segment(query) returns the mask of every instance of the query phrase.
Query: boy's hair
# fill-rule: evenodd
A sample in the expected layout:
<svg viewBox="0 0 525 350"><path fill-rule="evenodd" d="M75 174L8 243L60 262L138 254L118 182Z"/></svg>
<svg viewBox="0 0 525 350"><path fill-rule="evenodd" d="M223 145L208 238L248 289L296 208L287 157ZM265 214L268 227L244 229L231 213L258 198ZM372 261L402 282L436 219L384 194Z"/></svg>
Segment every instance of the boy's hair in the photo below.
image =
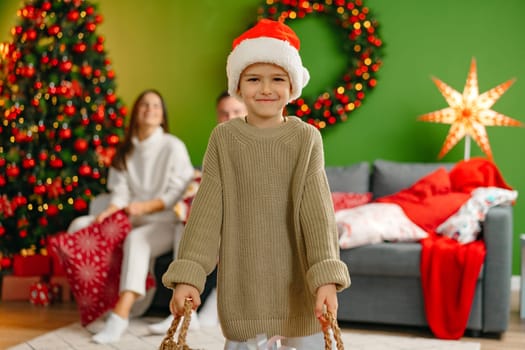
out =
<svg viewBox="0 0 525 350"><path fill-rule="evenodd" d="M303 66L301 58L299 54L300 44L300 40L292 29L282 22L265 19L261 19L256 25L242 34L233 41L233 48L227 59L227 63L228 91L230 95L239 97L238 92L240 75L249 65L257 63L268 63L275 64L281 67L288 73L291 83L291 88L290 101L298 98L301 94L302 90L308 82L310 77L307 69Z"/></svg>

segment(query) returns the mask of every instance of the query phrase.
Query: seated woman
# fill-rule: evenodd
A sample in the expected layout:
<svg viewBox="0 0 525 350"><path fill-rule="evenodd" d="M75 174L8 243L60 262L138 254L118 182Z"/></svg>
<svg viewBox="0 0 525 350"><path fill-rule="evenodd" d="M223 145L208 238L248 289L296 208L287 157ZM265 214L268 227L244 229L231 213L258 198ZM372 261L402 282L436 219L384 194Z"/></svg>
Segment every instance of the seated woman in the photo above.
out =
<svg viewBox="0 0 525 350"><path fill-rule="evenodd" d="M109 170L108 188L111 192L109 206L97 216L85 216L75 219L67 231L74 232L90 224L95 220L100 221L121 209L125 209L130 218L132 229L124 241L120 287L118 301L108 317L102 330L94 335L92 340L99 344L117 342L128 326L131 308L135 302L146 294L145 283L151 260L176 248L180 237L176 237L176 219L172 209L174 205L180 198L194 175L194 171L186 147L182 141L169 133L165 103L160 93L154 90L146 90L139 95L132 108L131 118L124 139L119 147Z"/></svg>

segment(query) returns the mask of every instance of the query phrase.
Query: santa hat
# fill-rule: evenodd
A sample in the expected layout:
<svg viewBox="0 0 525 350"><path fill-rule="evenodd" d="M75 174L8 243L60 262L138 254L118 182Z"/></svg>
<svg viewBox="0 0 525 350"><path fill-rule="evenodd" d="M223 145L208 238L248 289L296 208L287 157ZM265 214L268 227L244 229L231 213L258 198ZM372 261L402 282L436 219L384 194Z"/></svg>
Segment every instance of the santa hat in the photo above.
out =
<svg viewBox="0 0 525 350"><path fill-rule="evenodd" d="M292 90L290 97L290 101L299 97L303 88L305 87L309 80L309 74L306 68L302 66L302 61L299 54L300 40L292 29L283 23L267 19L261 19L255 26L245 32L234 40L232 52L228 56L227 63L228 91L231 96L235 96L239 98L238 91L240 76L244 69L250 65L256 63L270 63L275 64L283 68L288 74L291 81Z"/></svg>

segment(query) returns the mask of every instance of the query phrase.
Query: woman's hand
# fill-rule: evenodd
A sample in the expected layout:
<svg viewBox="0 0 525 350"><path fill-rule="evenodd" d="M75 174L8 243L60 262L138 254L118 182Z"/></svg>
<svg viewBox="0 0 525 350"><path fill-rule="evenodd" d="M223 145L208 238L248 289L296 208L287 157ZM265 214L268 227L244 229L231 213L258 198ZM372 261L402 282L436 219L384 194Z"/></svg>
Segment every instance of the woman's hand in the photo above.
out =
<svg viewBox="0 0 525 350"><path fill-rule="evenodd" d="M140 216L144 215L163 210L164 208L164 202L159 199L154 199L149 201L135 202L131 202L125 209L126 213L131 216Z"/></svg>
<svg viewBox="0 0 525 350"><path fill-rule="evenodd" d="M106 218L110 216L119 210L119 208L113 205L110 205L110 206L100 213L96 218L96 222L100 223Z"/></svg>
<svg viewBox="0 0 525 350"><path fill-rule="evenodd" d="M322 286L317 289L316 297L315 314L318 319L321 319L323 315L323 306L327 305L326 306L326 310L332 314L335 318L337 315L338 303L337 296L337 292L335 284L328 284Z"/></svg>
<svg viewBox="0 0 525 350"><path fill-rule="evenodd" d="M200 296L198 289L191 285L185 284L177 284L173 292L172 297L170 301L170 311L175 317L184 315L184 304L186 299L191 299L193 304L192 309L195 310L199 307L201 303Z"/></svg>

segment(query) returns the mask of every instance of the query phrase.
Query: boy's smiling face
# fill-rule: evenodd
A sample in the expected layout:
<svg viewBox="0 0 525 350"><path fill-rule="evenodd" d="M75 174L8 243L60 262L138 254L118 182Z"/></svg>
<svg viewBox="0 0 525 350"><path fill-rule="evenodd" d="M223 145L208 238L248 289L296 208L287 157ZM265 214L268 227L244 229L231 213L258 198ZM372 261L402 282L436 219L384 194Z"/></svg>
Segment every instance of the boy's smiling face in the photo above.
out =
<svg viewBox="0 0 525 350"><path fill-rule="evenodd" d="M286 71L277 65L264 63L257 63L249 66L241 73L239 84L239 93L245 103L248 113L248 118L252 118L262 120L274 119L280 122L283 110L289 100L291 91L291 84L290 79Z"/></svg>

